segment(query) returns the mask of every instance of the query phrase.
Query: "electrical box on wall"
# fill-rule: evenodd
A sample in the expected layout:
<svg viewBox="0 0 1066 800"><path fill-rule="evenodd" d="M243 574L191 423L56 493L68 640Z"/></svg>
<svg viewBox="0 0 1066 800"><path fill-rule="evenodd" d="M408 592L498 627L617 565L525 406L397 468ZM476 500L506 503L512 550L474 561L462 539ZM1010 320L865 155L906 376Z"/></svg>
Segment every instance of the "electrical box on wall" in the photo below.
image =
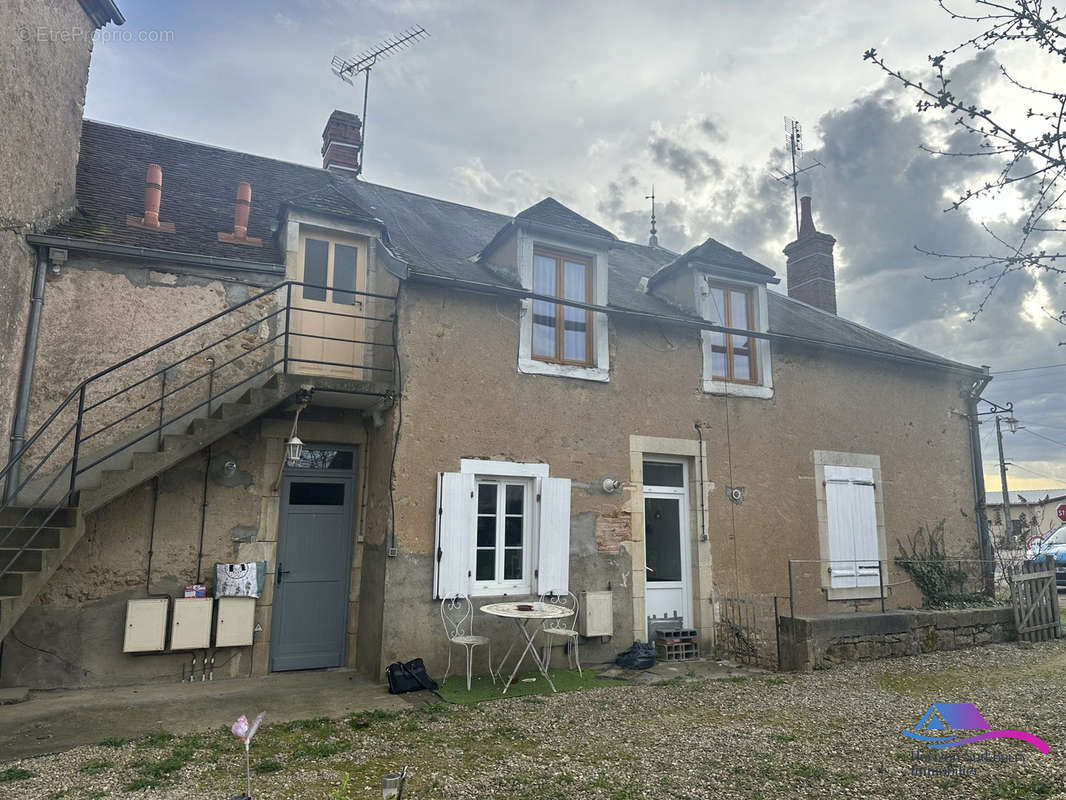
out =
<svg viewBox="0 0 1066 800"><path fill-rule="evenodd" d="M169 598L128 600L125 626L123 652L129 653L162 651L164 649Z"/></svg>
<svg viewBox="0 0 1066 800"><path fill-rule="evenodd" d="M215 631L215 647L239 647L252 645L255 607L255 598L243 597L223 597L218 599L218 612Z"/></svg>
<svg viewBox="0 0 1066 800"><path fill-rule="evenodd" d="M171 629L170 650L207 649L210 645L212 613L214 602L212 598L178 598L173 601L173 611Z"/></svg>
<svg viewBox="0 0 1066 800"><path fill-rule="evenodd" d="M578 631L583 637L613 636L613 591L587 591L580 594L579 626Z"/></svg>

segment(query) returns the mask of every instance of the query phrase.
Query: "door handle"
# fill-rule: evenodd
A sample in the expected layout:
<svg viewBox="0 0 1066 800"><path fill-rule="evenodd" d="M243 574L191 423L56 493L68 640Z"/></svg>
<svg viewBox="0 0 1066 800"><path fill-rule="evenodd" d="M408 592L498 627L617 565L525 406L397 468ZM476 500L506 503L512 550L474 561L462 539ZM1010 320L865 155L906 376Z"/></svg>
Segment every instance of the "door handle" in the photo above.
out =
<svg viewBox="0 0 1066 800"><path fill-rule="evenodd" d="M288 574L292 570L282 570L282 564L279 560L277 567L276 574L276 583L280 585L282 582L282 574Z"/></svg>

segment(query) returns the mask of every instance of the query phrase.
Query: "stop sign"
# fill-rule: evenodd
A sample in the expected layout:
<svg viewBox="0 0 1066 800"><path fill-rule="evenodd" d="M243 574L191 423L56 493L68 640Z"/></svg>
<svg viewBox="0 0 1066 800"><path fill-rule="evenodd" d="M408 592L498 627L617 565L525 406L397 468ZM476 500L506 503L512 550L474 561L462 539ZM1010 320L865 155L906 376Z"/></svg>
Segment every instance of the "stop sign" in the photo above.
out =
<svg viewBox="0 0 1066 800"><path fill-rule="evenodd" d="M1066 522L1066 504L1058 505L1057 511L1057 515L1061 521Z"/></svg>

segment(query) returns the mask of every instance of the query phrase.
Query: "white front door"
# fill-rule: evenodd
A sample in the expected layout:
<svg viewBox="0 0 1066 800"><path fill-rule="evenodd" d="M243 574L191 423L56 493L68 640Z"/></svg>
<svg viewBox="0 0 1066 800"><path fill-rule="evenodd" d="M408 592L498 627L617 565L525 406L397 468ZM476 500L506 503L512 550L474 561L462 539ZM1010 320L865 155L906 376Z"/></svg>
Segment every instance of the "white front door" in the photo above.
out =
<svg viewBox="0 0 1066 800"><path fill-rule="evenodd" d="M680 617L682 627L691 627L693 620L692 610L687 468L684 462L659 459L646 461L644 465L645 483L644 487L646 590L646 616L657 619ZM667 485L653 485L646 483L650 478Z"/></svg>

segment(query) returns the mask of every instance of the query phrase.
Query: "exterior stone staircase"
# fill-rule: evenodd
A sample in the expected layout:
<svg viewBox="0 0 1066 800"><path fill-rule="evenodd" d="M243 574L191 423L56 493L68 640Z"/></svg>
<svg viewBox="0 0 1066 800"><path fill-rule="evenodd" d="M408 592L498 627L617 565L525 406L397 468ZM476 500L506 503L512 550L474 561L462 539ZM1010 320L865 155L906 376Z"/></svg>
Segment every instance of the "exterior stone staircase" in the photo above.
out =
<svg viewBox="0 0 1066 800"><path fill-rule="evenodd" d="M0 641L4 638L84 534L84 516L284 403L308 386L308 378L294 375L274 374L261 386L250 388L232 402L223 401L209 414L180 423L186 429L178 434L164 430L161 449L155 449L156 436L147 438L153 449L118 453L78 478L77 505L56 508L50 505L36 507L14 506L0 510L0 599ZM39 494L31 483L24 494L35 497Z"/></svg>

